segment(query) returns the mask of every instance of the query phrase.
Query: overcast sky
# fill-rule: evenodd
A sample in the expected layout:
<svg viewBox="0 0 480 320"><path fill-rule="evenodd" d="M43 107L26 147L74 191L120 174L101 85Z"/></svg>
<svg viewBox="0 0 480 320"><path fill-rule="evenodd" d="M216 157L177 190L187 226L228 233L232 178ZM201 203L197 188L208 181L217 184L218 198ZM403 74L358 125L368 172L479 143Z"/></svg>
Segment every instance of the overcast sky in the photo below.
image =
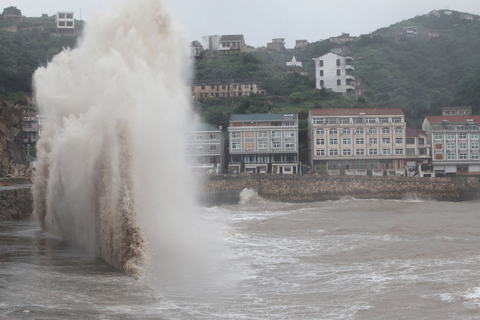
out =
<svg viewBox="0 0 480 320"><path fill-rule="evenodd" d="M205 35L243 34L247 44L255 47L264 46L274 38L285 38L287 47L293 47L296 39L305 39L312 42L338 35L345 32L355 36L368 33L406 19L425 14L434 9L448 9L476 14L480 14L480 0L317 0L171 0L167 0L174 16L185 28L186 33L193 40L201 40ZM110 0L0 0L0 9L14 5L21 10L23 15L30 17L37 17L44 13L52 15L59 11L74 11L76 19L88 21L92 18L96 10L105 10ZM134 4L136 0L129 0Z"/></svg>

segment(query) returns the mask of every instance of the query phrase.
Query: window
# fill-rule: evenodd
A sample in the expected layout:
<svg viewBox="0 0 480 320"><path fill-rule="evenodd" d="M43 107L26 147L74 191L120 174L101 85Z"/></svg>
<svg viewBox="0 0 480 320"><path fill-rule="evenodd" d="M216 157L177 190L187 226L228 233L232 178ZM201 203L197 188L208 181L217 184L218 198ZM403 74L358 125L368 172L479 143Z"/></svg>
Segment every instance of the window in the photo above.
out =
<svg viewBox="0 0 480 320"><path fill-rule="evenodd" d="M58 24L60 26L65 26L65 21L59 21Z"/></svg>
<svg viewBox="0 0 480 320"><path fill-rule="evenodd" d="M358 145L363 145L364 143L364 138L356 138L355 144L356 143Z"/></svg>
<svg viewBox="0 0 480 320"><path fill-rule="evenodd" d="M392 117L392 122L395 123L401 123L401 117Z"/></svg>
<svg viewBox="0 0 480 320"><path fill-rule="evenodd" d="M325 150L316 150L316 155L319 156L324 156L325 154Z"/></svg>
<svg viewBox="0 0 480 320"><path fill-rule="evenodd" d="M385 128L382 129L382 133L385 134L389 134L390 133L390 129L385 127Z"/></svg>
<svg viewBox="0 0 480 320"><path fill-rule="evenodd" d="M478 150L479 148L479 142L473 141L471 143L471 149L474 150Z"/></svg>
<svg viewBox="0 0 480 320"><path fill-rule="evenodd" d="M323 122L323 118L313 118L313 123L316 124L323 124L324 120Z"/></svg>
<svg viewBox="0 0 480 320"><path fill-rule="evenodd" d="M403 155L404 154L404 150L402 149L395 149L395 154L398 155Z"/></svg>
<svg viewBox="0 0 480 320"><path fill-rule="evenodd" d="M329 156L337 156L338 154L338 150L330 150L329 154L331 155Z"/></svg>
<svg viewBox="0 0 480 320"><path fill-rule="evenodd" d="M278 149L281 148L281 143L279 142L274 142L273 141L272 146L274 149Z"/></svg>
<svg viewBox="0 0 480 320"><path fill-rule="evenodd" d="M58 15L60 19L65 19L65 14L63 13L59 13L59 15Z"/></svg>
<svg viewBox="0 0 480 320"><path fill-rule="evenodd" d="M294 142L286 142L286 148L294 148Z"/></svg>
<svg viewBox="0 0 480 320"><path fill-rule="evenodd" d="M196 138L196 140L202 140L203 138L203 136L201 135L197 135Z"/></svg>
<svg viewBox="0 0 480 320"><path fill-rule="evenodd" d="M254 142L246 142L245 145L245 149L254 149Z"/></svg>
<svg viewBox="0 0 480 320"><path fill-rule="evenodd" d="M459 149L462 150L466 150L467 148L467 142L460 142L459 145Z"/></svg>
<svg viewBox="0 0 480 320"><path fill-rule="evenodd" d="M458 130L465 130L465 126L463 125L457 125L456 128Z"/></svg>
<svg viewBox="0 0 480 320"><path fill-rule="evenodd" d="M344 149L342 154L345 156L350 156L351 154L351 149Z"/></svg>
<svg viewBox="0 0 480 320"><path fill-rule="evenodd" d="M377 149L369 149L369 155L377 155L378 154Z"/></svg>
<svg viewBox="0 0 480 320"><path fill-rule="evenodd" d="M337 132L338 134L337 129L333 128L331 129L330 129L329 133L332 134L337 134Z"/></svg>
<svg viewBox="0 0 480 320"><path fill-rule="evenodd" d="M316 145L324 145L325 144L325 140L323 139L316 139Z"/></svg>
<svg viewBox="0 0 480 320"><path fill-rule="evenodd" d="M395 133L398 134L402 134L403 133L403 129L399 127L396 127L395 129Z"/></svg>
<svg viewBox="0 0 480 320"><path fill-rule="evenodd" d="M322 129L317 129L316 132L317 135L321 135L319 134L323 135L324 134L324 130Z"/></svg>
<svg viewBox="0 0 480 320"><path fill-rule="evenodd" d="M272 131L272 138L280 138L281 136L281 132L279 131Z"/></svg>
<svg viewBox="0 0 480 320"><path fill-rule="evenodd" d="M380 117L379 120L380 123L388 123L388 117Z"/></svg>
<svg viewBox="0 0 480 320"><path fill-rule="evenodd" d="M337 59L336 61L336 65L339 66L340 66L340 59Z"/></svg>
<svg viewBox="0 0 480 320"><path fill-rule="evenodd" d="M323 64L323 60L319 60L319 66L322 67L323 67L324 63Z"/></svg>
<svg viewBox="0 0 480 320"><path fill-rule="evenodd" d="M364 134L364 129L362 128L357 128L355 133L358 134Z"/></svg>
<svg viewBox="0 0 480 320"><path fill-rule="evenodd" d="M462 160L466 160L467 158L467 154L466 152L463 152L459 153L459 159Z"/></svg>
<svg viewBox="0 0 480 320"><path fill-rule="evenodd" d="M435 159L438 160L442 160L443 158L443 154L442 153L439 153L435 154Z"/></svg>
<svg viewBox="0 0 480 320"><path fill-rule="evenodd" d="M449 140L454 140L455 138L455 134L453 133L447 133L446 135L446 139Z"/></svg>
<svg viewBox="0 0 480 320"><path fill-rule="evenodd" d="M337 118L326 118L326 123L329 124L336 124L337 122Z"/></svg>
<svg viewBox="0 0 480 320"><path fill-rule="evenodd" d="M339 123L344 123L342 124L350 123L350 118L339 118Z"/></svg>
<svg viewBox="0 0 480 320"><path fill-rule="evenodd" d="M203 146L196 146L196 151L203 151Z"/></svg>
<svg viewBox="0 0 480 320"><path fill-rule="evenodd" d="M323 77L324 75L324 71L322 70L320 70L320 76Z"/></svg>
<svg viewBox="0 0 480 320"><path fill-rule="evenodd" d="M209 148L210 151L216 151L217 150L217 146L215 145L210 145Z"/></svg>
<svg viewBox="0 0 480 320"><path fill-rule="evenodd" d="M375 123L376 121L376 119L374 118L368 117L370 118L366 118L365 121L367 123Z"/></svg>
<svg viewBox="0 0 480 320"><path fill-rule="evenodd" d="M455 143L453 142L447 142L447 150L454 150L455 148Z"/></svg>
<svg viewBox="0 0 480 320"><path fill-rule="evenodd" d="M283 124L286 126L295 126L295 122L291 121L287 121Z"/></svg>
<svg viewBox="0 0 480 320"><path fill-rule="evenodd" d="M370 128L368 132L370 134L377 134L377 129L375 128Z"/></svg>
<svg viewBox="0 0 480 320"><path fill-rule="evenodd" d="M343 134L350 134L351 132L349 128L344 128L342 131Z"/></svg>
<svg viewBox="0 0 480 320"><path fill-rule="evenodd" d="M467 134L465 133L460 133L458 134L459 138L459 139L464 140L468 139L467 138Z"/></svg>
<svg viewBox="0 0 480 320"><path fill-rule="evenodd" d="M294 138L295 136L295 132L293 131L285 131L285 137L288 138Z"/></svg>
<svg viewBox="0 0 480 320"><path fill-rule="evenodd" d="M356 155L359 156L363 156L364 154L364 149L356 149Z"/></svg>
<svg viewBox="0 0 480 320"><path fill-rule="evenodd" d="M342 70L338 69L337 69L336 73L337 71L337 76L340 76L341 75L341 71Z"/></svg>
<svg viewBox="0 0 480 320"><path fill-rule="evenodd" d="M415 144L415 138L406 138L406 143L409 144Z"/></svg>
<svg viewBox="0 0 480 320"><path fill-rule="evenodd" d="M455 160L455 154L453 153L448 153L447 156L447 160Z"/></svg>
<svg viewBox="0 0 480 320"><path fill-rule="evenodd" d="M239 143L232 143L232 149L241 149L241 144Z"/></svg>
<svg viewBox="0 0 480 320"><path fill-rule="evenodd" d="M478 140L479 138L479 133L471 133L471 139Z"/></svg>
<svg viewBox="0 0 480 320"><path fill-rule="evenodd" d="M419 148L419 154L422 155L427 155L427 149L425 148Z"/></svg>
<svg viewBox="0 0 480 320"><path fill-rule="evenodd" d="M66 26L71 27L73 27L73 21L67 21L66 24Z"/></svg>
<svg viewBox="0 0 480 320"><path fill-rule="evenodd" d="M268 147L268 143L266 141L262 141L258 143L258 148L261 149L267 149Z"/></svg>
<svg viewBox="0 0 480 320"><path fill-rule="evenodd" d="M245 138L254 138L254 132L252 131L247 131L249 132L245 132Z"/></svg>
<svg viewBox="0 0 480 320"><path fill-rule="evenodd" d="M73 19L73 14L66 14L66 18L69 19Z"/></svg>
<svg viewBox="0 0 480 320"><path fill-rule="evenodd" d="M320 87L324 87L324 80L320 80Z"/></svg>
<svg viewBox="0 0 480 320"><path fill-rule="evenodd" d="M339 79L337 79L337 86L341 86L341 80Z"/></svg>
<svg viewBox="0 0 480 320"><path fill-rule="evenodd" d="M390 144L390 138L382 138L382 143L385 144Z"/></svg>
<svg viewBox="0 0 480 320"><path fill-rule="evenodd" d="M479 152L472 152L471 155L471 159L474 160L479 160Z"/></svg>
<svg viewBox="0 0 480 320"><path fill-rule="evenodd" d="M343 145L351 145L351 139L349 138L343 138L343 142L342 140Z"/></svg>
<svg viewBox="0 0 480 320"><path fill-rule="evenodd" d="M259 131L258 133L258 137L261 138L267 138L268 136L268 132L264 131Z"/></svg>
<svg viewBox="0 0 480 320"><path fill-rule="evenodd" d="M330 139L329 142L330 145L338 145L338 140L336 139Z"/></svg>
<svg viewBox="0 0 480 320"><path fill-rule="evenodd" d="M395 138L395 143L398 144L403 144L403 138Z"/></svg>
<svg viewBox="0 0 480 320"><path fill-rule="evenodd" d="M382 154L385 155L390 155L391 154L390 151L391 153L390 149L382 149Z"/></svg>
<svg viewBox="0 0 480 320"><path fill-rule="evenodd" d="M369 138L369 145L372 145L377 144L377 138Z"/></svg>
<svg viewBox="0 0 480 320"><path fill-rule="evenodd" d="M434 134L434 138L435 140L439 140L443 139L443 135L441 134Z"/></svg>

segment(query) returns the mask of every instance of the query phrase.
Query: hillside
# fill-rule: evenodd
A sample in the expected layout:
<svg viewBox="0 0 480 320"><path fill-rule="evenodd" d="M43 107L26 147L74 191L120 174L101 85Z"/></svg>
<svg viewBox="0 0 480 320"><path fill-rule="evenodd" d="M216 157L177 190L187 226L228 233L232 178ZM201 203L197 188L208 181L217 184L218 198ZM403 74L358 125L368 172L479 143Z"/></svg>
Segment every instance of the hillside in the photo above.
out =
<svg viewBox="0 0 480 320"><path fill-rule="evenodd" d="M26 154L23 145L23 134L21 131L22 114L20 110L10 106L0 97L0 178L7 174L12 173L13 168L20 164L26 164Z"/></svg>
<svg viewBox="0 0 480 320"><path fill-rule="evenodd" d="M45 16L34 18L25 17L20 15L11 15L5 16L3 13L0 17L0 48L0 94L7 100L22 104L27 102L24 99L24 94L31 94L32 90L32 76L35 70L49 61L64 48L69 47L74 47L77 41L76 35L68 36L60 36L55 34L55 16ZM83 23L82 21L76 21L76 28L81 30Z"/></svg>

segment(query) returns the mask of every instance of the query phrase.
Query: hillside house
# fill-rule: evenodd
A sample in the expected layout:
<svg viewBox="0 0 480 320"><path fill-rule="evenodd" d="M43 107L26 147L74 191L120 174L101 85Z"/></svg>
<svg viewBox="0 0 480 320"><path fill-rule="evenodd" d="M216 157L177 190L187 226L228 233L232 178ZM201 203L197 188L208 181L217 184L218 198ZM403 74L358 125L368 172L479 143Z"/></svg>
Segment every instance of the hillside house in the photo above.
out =
<svg viewBox="0 0 480 320"><path fill-rule="evenodd" d="M75 28L74 12L57 12L56 15L56 23L57 33L60 34L74 34Z"/></svg>
<svg viewBox="0 0 480 320"><path fill-rule="evenodd" d="M192 82L191 89L192 98L234 97L248 96L252 93L257 94L266 95L266 91L261 88L260 83L264 80L258 79L221 79L217 80L197 80Z"/></svg>
<svg viewBox="0 0 480 320"><path fill-rule="evenodd" d="M350 57L337 54L331 52L314 59L315 63L315 68L316 88L319 89L325 88L334 92L341 93L348 97L355 97L355 81L354 72L355 68L350 64L354 59Z"/></svg>
<svg viewBox="0 0 480 320"><path fill-rule="evenodd" d="M267 50L276 51L285 51L285 39L283 38L275 38L274 40L273 38L271 43L267 43Z"/></svg>
<svg viewBox="0 0 480 320"><path fill-rule="evenodd" d="M243 35L222 35L219 42L219 52L222 54L238 53L242 52L246 52L246 44Z"/></svg>

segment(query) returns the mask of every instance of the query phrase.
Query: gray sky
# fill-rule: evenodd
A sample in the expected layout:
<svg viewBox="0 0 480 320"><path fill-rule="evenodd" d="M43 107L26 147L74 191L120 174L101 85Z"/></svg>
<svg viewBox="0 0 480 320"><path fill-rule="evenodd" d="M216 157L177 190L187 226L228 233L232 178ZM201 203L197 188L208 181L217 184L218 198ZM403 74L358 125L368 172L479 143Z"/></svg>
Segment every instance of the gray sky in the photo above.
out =
<svg viewBox="0 0 480 320"><path fill-rule="evenodd" d="M186 33L193 40L200 40L204 35L243 34L247 44L255 47L264 46L274 38L285 38L287 47L293 47L296 39L305 39L312 42L338 35L345 32L355 36L368 33L406 19L425 14L434 9L448 9L476 14L480 14L480 0L318 0L165 0L168 2L173 14L179 22L185 26ZM13 5L20 9L23 15L31 17L40 16L43 12L52 15L58 11L74 11L76 19L90 20L96 10L105 10L110 0L0 0L0 9Z"/></svg>

